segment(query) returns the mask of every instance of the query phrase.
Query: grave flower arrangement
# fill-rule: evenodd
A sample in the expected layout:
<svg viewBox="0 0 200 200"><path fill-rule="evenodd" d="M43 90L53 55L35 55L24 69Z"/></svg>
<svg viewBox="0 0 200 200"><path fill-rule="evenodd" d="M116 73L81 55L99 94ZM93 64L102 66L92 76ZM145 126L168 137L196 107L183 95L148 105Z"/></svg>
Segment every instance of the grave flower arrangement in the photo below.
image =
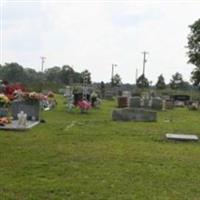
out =
<svg viewBox="0 0 200 200"><path fill-rule="evenodd" d="M20 91L22 90L16 90L14 93L15 100L19 101L23 101L27 103L33 104L38 102L44 98L44 95L34 92L29 92L31 93L25 92Z"/></svg>
<svg viewBox="0 0 200 200"><path fill-rule="evenodd" d="M8 108L10 104L10 100L9 99L6 95L2 94L0 94L0 124L2 124L1 121L2 116L3 118L7 118L8 114L8 110L9 112Z"/></svg>
<svg viewBox="0 0 200 200"><path fill-rule="evenodd" d="M5 90L4 92L7 97L11 100L14 100L15 98L15 92L18 91L24 92L25 91L25 87L20 84L17 83L13 84L8 84L7 80L6 82L5 80L5 87L4 91Z"/></svg>
<svg viewBox="0 0 200 200"><path fill-rule="evenodd" d="M33 103L33 104L38 102L44 98L44 95L34 92L29 92L31 93L24 93L23 96L24 100L28 103Z"/></svg>
<svg viewBox="0 0 200 200"><path fill-rule="evenodd" d="M85 100L82 100L78 102L77 106L80 108L81 112L82 113L86 113L91 107L91 106L90 102L89 102Z"/></svg>
<svg viewBox="0 0 200 200"><path fill-rule="evenodd" d="M0 94L0 108L6 108L10 105L10 101L8 97L6 95L2 94Z"/></svg>
<svg viewBox="0 0 200 200"><path fill-rule="evenodd" d="M48 96L47 94L48 98L54 98L55 96L53 92L52 91L48 92Z"/></svg>

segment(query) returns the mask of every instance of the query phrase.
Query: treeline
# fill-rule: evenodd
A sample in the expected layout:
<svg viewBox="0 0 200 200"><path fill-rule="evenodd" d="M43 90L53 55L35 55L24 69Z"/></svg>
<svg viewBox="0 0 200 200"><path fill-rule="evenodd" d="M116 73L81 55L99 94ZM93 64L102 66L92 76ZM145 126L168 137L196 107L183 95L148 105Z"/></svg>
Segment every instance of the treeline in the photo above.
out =
<svg viewBox="0 0 200 200"><path fill-rule="evenodd" d="M155 87L157 89L163 90L169 88L173 90L188 90L196 88L194 85L192 85L188 82L184 80L182 74L178 72L176 72L172 77L169 83L166 83L165 80L164 76L161 73L158 77L158 79L154 86L153 84L152 86L151 81L150 81L143 75L142 75L137 79L137 83L136 84L138 88L144 88Z"/></svg>
<svg viewBox="0 0 200 200"><path fill-rule="evenodd" d="M61 67L56 66L48 69L43 72L38 72L35 70L31 68L25 68L17 63L5 63L4 65L0 65L0 78L2 81L6 81L9 83L14 83L19 82L26 86L28 88L32 88L36 90L40 90L41 89L50 87L55 88L61 87L65 85L78 84L84 83L83 82L83 81L87 82L89 85L91 82L91 75L89 71L87 70L80 72L75 71L72 67L68 65L64 65Z"/></svg>

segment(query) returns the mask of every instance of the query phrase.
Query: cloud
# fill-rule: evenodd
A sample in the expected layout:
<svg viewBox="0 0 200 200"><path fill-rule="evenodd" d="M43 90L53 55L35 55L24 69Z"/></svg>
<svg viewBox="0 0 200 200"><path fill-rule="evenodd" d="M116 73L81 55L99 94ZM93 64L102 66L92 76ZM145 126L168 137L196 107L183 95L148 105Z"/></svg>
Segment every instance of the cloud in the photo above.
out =
<svg viewBox="0 0 200 200"><path fill-rule="evenodd" d="M5 62L14 61L18 62L24 66L32 66L39 70L40 68L40 56L44 55L47 59L44 67L52 67L56 65L60 65L69 64L74 66L75 70L81 71L87 68L92 74L93 81L110 81L112 63L119 64L115 71L120 74L123 82L134 82L136 67L142 73L142 56L141 52L145 50L149 52L146 68L146 76L151 80L156 81L159 74L163 74L169 82L171 75L178 71L183 74L183 77L188 80L193 67L187 64L186 47L189 30L188 25L192 23L199 18L200 3L190 1L189 3L178 2L178 3L158 1L127 1L123 2L111 1L91 1L59 3L47 2L43 1L40 3L18 3L12 4L12 9L5 5L6 16L4 33L4 58ZM24 8L27 12L22 13Z"/></svg>

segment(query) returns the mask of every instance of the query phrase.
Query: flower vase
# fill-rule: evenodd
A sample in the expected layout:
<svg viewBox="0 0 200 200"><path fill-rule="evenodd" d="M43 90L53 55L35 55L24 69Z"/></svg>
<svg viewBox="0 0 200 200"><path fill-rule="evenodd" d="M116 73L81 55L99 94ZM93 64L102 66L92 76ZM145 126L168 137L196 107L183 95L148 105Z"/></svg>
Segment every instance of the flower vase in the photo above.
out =
<svg viewBox="0 0 200 200"><path fill-rule="evenodd" d="M8 108L1 107L0 110L0 117L7 117L8 115Z"/></svg>

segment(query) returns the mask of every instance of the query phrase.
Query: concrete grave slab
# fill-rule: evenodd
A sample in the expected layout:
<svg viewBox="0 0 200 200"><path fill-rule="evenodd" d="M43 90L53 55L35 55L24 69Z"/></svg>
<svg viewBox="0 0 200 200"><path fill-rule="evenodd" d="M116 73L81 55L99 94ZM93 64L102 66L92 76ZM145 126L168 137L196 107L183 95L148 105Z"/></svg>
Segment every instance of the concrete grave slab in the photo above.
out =
<svg viewBox="0 0 200 200"><path fill-rule="evenodd" d="M0 130L4 130L17 131L23 131L28 130L32 128L40 123L39 121L27 121L25 128L24 126L19 126L18 124L18 120L13 120L12 123L8 124L7 124L4 126L0 126Z"/></svg>
<svg viewBox="0 0 200 200"><path fill-rule="evenodd" d="M194 135L179 134L168 133L165 135L167 139L172 140L189 141L198 141L199 140L198 136Z"/></svg>

